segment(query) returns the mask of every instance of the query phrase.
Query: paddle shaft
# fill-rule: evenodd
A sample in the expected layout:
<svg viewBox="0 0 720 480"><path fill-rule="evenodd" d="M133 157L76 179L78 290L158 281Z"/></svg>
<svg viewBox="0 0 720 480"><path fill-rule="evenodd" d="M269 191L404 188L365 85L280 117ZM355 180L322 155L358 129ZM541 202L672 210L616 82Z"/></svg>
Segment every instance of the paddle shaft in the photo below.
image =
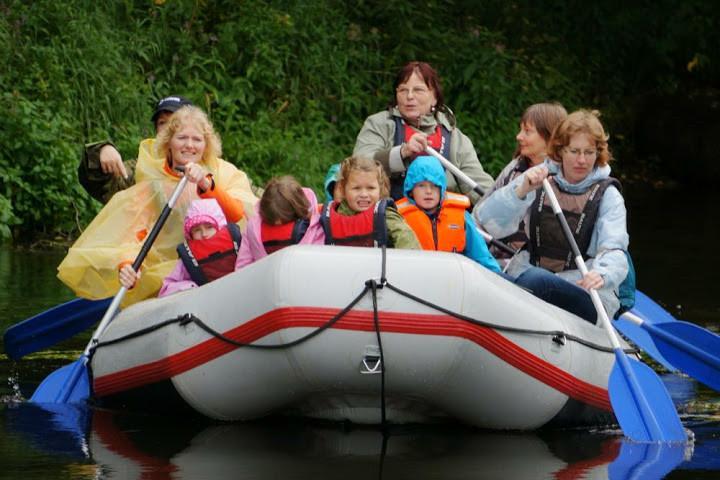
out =
<svg viewBox="0 0 720 480"><path fill-rule="evenodd" d="M590 289L589 293L596 310L601 319L603 327L607 333L625 378L641 413L646 427L652 439L663 439L662 429L630 366L628 358L623 352L616 334L599 296L595 289ZM553 211L561 226L565 236L572 250L576 264L583 276L587 274L588 270L574 237L551 186L546 177L543 181L543 188L551 203Z"/></svg>
<svg viewBox="0 0 720 480"><path fill-rule="evenodd" d="M127 291L123 285L113 299L80 358L71 364L55 371L44 380L32 396L31 401L38 403L66 403L85 400L90 393L84 389L89 389L89 380L82 381L87 378L87 366L93 349L97 344L100 336L112 319ZM183 176L174 190L168 202L165 206L146 239L132 266L136 271L139 269L187 183L187 177Z"/></svg>
<svg viewBox="0 0 720 480"><path fill-rule="evenodd" d="M158 219L143 244L139 253L132 264L132 268L137 272L140 268L144 260L155 241L165 223L184 188L188 180L184 175L177 184L168 202L164 207ZM87 359L90 352L97 343L99 338L113 317L125 295L127 292L127 288L122 286L112 301L86 348L83 354Z"/></svg>
<svg viewBox="0 0 720 480"><path fill-rule="evenodd" d="M444 167L469 186L477 193L483 197L486 193L481 189L477 183L458 168L432 147L428 145L426 151L439 160ZM478 227L479 233L484 237L487 242L511 255L515 255L517 251L511 247L504 243L499 241L486 232L482 229Z"/></svg>

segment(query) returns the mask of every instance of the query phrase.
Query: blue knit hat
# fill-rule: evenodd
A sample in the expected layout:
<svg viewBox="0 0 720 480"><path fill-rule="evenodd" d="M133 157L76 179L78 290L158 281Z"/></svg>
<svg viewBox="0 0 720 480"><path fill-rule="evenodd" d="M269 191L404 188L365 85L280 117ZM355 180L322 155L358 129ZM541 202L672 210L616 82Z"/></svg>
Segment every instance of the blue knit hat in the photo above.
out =
<svg viewBox="0 0 720 480"><path fill-rule="evenodd" d="M445 197L447 182L445 171L439 161L435 158L431 156L418 156L411 163L407 171L403 187L403 192L406 197L410 199L410 194L415 185L424 181L429 181L440 188L440 198L443 199Z"/></svg>

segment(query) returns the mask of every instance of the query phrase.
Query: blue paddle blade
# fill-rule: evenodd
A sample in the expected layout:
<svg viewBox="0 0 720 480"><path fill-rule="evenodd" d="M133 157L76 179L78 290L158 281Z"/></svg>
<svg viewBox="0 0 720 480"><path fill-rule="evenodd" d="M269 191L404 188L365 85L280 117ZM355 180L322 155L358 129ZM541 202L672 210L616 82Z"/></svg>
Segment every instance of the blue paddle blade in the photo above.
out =
<svg viewBox="0 0 720 480"><path fill-rule="evenodd" d="M621 316L618 320L612 322L615 328L642 350L669 371L674 372L678 370L676 366L666 359L658 349L649 333L641 327L630 321L625 319ZM677 320L659 305L646 295L639 291L636 291L636 299L634 307L629 311L641 318L646 324L655 324L665 322L674 322Z"/></svg>
<svg viewBox="0 0 720 480"><path fill-rule="evenodd" d="M608 467L608 474L610 480L653 479L663 478L684 461L685 451L685 444L667 443L643 444L624 441L621 446L620 454Z"/></svg>
<svg viewBox="0 0 720 480"><path fill-rule="evenodd" d="M634 313L642 318L647 322L653 324L678 321L675 317L645 294L638 290L636 293L635 304L631 310Z"/></svg>
<svg viewBox="0 0 720 480"><path fill-rule="evenodd" d="M609 391L611 404L620 425L625 435L630 439L641 442L685 442L687 438L684 428L678 416L673 403L663 383L654 371L646 365L635 360L630 359L619 349L615 351L616 361L611 373L609 381Z"/></svg>
<svg viewBox="0 0 720 480"><path fill-rule="evenodd" d="M4 346L7 356L16 361L25 355L44 349L65 340L85 330L100 320L110 304L112 298L97 300L91 300L76 298L34 316L7 329L4 335Z"/></svg>
<svg viewBox="0 0 720 480"><path fill-rule="evenodd" d="M669 323L663 323L655 325L647 325L646 329L650 332L658 348L664 356L682 371L716 391L720 391L720 336L694 324L681 321Z"/></svg>
<svg viewBox="0 0 720 480"><path fill-rule="evenodd" d="M46 377L33 394L30 401L36 403L84 403L90 396L90 381L84 356L81 356L77 361L56 370Z"/></svg>
<svg viewBox="0 0 720 480"><path fill-rule="evenodd" d="M656 345L651 336L645 329L628 320L626 320L621 316L619 319L612 322L614 327L650 357L662 365L666 369L671 372L677 372L678 368L667 359L662 354ZM637 312L636 315L641 316Z"/></svg>

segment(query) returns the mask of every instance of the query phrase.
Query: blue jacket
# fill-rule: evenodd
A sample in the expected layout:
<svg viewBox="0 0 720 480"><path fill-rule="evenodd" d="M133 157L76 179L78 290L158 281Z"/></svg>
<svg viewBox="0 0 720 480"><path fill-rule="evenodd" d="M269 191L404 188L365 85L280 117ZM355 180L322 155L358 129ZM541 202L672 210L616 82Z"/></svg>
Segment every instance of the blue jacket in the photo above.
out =
<svg viewBox="0 0 720 480"><path fill-rule="evenodd" d="M629 239L626 223L626 211L623 197L617 189L611 186L605 192L599 206L598 216L593 229L590 244L586 253L590 258L586 263L589 270L595 270L603 277L604 285L598 292L608 313L612 317L619 308L618 289L628 272L627 258L624 252L628 249ZM474 219L493 236L501 238L515 232L520 222L525 219L526 234L529 217L529 209L535 199L536 191L529 192L524 199L517 198L515 189L523 180L524 174L517 177L506 186L497 190L473 211ZM574 185L565 180L558 163L546 160L545 164L551 173L556 174L555 180L560 188L571 193L582 193L599 181L609 177L611 170L609 166L597 167L582 181ZM530 267L528 251L522 251L511 260L506 272L513 276L518 276ZM582 277L579 270L573 269L558 273L562 278L574 283Z"/></svg>
<svg viewBox="0 0 720 480"><path fill-rule="evenodd" d="M445 172L438 160L430 156L418 156L410 165L407 171L403 188L404 195L413 205L415 202L411 196L411 191L416 184L425 181L429 181L440 188L440 200L444 199L446 193L447 185ZM464 255L492 271L497 272L501 271L497 262L491 254L470 213L465 211L465 237L466 243Z"/></svg>

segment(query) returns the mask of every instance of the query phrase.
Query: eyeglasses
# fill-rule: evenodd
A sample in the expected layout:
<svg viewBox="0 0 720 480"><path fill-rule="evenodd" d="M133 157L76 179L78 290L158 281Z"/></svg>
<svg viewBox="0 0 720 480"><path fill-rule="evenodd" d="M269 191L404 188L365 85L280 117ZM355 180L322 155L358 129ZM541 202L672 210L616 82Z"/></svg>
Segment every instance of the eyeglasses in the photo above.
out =
<svg viewBox="0 0 720 480"><path fill-rule="evenodd" d="M594 159L597 154L597 150L585 150L570 148L566 147L565 150L568 154L578 159L582 154L587 159Z"/></svg>
<svg viewBox="0 0 720 480"><path fill-rule="evenodd" d="M424 87L414 87L410 89L406 87L396 88L397 95L406 97L412 92L413 96L422 97L427 95L431 92L428 88Z"/></svg>

